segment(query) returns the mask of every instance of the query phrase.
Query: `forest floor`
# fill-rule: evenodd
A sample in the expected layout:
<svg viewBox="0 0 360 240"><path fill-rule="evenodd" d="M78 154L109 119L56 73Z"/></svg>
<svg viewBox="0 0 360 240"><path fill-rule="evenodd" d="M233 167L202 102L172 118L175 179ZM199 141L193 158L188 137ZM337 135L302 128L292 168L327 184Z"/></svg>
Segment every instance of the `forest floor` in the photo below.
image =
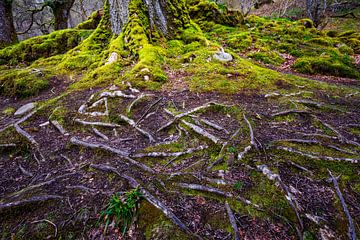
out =
<svg viewBox="0 0 360 240"><path fill-rule="evenodd" d="M180 68L165 70L169 80L157 91L145 90L125 82L73 91L68 88L73 82L70 77L60 75L51 79L49 87L33 97L23 98L0 96L0 203L0 239L300 239L345 239L360 232L360 81L356 79L319 75L300 74L290 69L294 59L289 58L280 66L256 65L272 69L281 76L301 76L294 84L275 77L274 88L260 89L247 86L228 94L218 90L212 80L201 87L215 89L208 91L196 91L189 75ZM142 195L136 216L124 237L118 227L112 224L104 235L104 223L98 219L114 194L122 194L137 187ZM30 102L41 102L38 107L20 116L6 113L6 109L17 109ZM224 81L236 84L242 80L230 72ZM246 60L233 60L239 65Z"/></svg>

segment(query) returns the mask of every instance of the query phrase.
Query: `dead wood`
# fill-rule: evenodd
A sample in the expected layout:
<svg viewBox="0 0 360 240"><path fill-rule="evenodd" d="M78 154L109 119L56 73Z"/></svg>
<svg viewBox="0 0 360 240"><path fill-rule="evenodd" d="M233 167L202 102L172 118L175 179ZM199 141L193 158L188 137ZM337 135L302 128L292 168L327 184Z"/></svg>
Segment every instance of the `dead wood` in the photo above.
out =
<svg viewBox="0 0 360 240"><path fill-rule="evenodd" d="M23 200L5 203L0 203L0 211L2 211L13 208L14 207L18 207L31 204L47 201L51 200L60 199L64 198L58 195L44 195L42 196L34 196L30 198Z"/></svg>
<svg viewBox="0 0 360 240"><path fill-rule="evenodd" d="M208 108L215 105L225 107L229 107L229 106L213 102L210 102L203 105L192 109L186 112L182 113L179 114L174 116L173 120L169 121L169 122L162 126L157 130L158 132L163 130L170 126L171 125L175 122L183 117L187 116L198 111Z"/></svg>
<svg viewBox="0 0 360 240"><path fill-rule="evenodd" d="M186 150L187 151L179 152L153 152L145 153L131 154L131 157L137 158L150 157L178 157L183 155L190 154L194 152L203 150L208 148L208 146L204 145L202 145L195 148L191 148Z"/></svg>
<svg viewBox="0 0 360 240"><path fill-rule="evenodd" d="M149 192L145 189L141 187L140 187L140 191L143 197L150 203L154 206L162 211L165 215L167 217L174 223L183 231L196 237L200 239L200 237L193 233L175 214L159 200L156 198ZM128 181L131 186L131 187L136 188L140 186L140 185L135 179L125 174L121 174L116 168L106 165L100 164L94 165L96 164L91 164L90 167L100 170L108 172L112 172L116 174L120 177Z"/></svg>
<svg viewBox="0 0 360 240"><path fill-rule="evenodd" d="M143 135L148 138L150 142L156 142L154 138L151 134L146 131L142 129L137 126L136 125L135 121L121 114L120 113L120 118L134 128Z"/></svg>
<svg viewBox="0 0 360 240"><path fill-rule="evenodd" d="M155 172L150 168L144 164L136 161L129 157L129 153L126 152L122 150L111 147L110 146L99 143L90 143L80 140L75 137L70 138L70 142L74 144L92 149L100 149L117 154L118 155L122 158L126 160L130 163L148 172L153 173Z"/></svg>
<svg viewBox="0 0 360 240"><path fill-rule="evenodd" d="M235 217L227 201L225 201L225 208L227 212L229 219L230 222L234 231L234 239L236 240L240 240L240 238L239 231L237 226Z"/></svg>
<svg viewBox="0 0 360 240"><path fill-rule="evenodd" d="M340 158L318 155L314 155L314 153L307 153L290 148L289 147L277 146L276 148L280 150L281 150L293 153L309 158L317 160L336 161L344 161L352 163L358 163L359 161L359 159L345 158Z"/></svg>
<svg viewBox="0 0 360 240"><path fill-rule="evenodd" d="M219 131L223 131L224 133L229 134L229 133L226 129L219 125L208 120L194 115L189 115L194 119L198 119L198 120L206 125L207 125Z"/></svg>
<svg viewBox="0 0 360 240"><path fill-rule="evenodd" d="M107 141L109 141L109 138L104 134L94 127L92 127L93 132L99 137Z"/></svg>
<svg viewBox="0 0 360 240"><path fill-rule="evenodd" d="M14 126L17 132L24 137L33 145L36 147L38 147L38 143L36 141L31 135L21 128L18 124L14 124Z"/></svg>
<svg viewBox="0 0 360 240"><path fill-rule="evenodd" d="M344 198L338 184L337 178L335 178L330 170L328 170L330 176L332 181L338 197L342 206L344 212L348 221L349 227L348 225L348 229L349 239L354 240L356 240L356 233L354 224L351 216Z"/></svg>

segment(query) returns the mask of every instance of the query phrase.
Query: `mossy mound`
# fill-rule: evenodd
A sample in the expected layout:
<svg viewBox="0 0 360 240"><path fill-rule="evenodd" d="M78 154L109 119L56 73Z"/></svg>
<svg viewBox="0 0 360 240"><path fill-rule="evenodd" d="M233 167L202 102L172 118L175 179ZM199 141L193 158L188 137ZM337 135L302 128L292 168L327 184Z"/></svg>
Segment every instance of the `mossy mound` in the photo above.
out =
<svg viewBox="0 0 360 240"><path fill-rule="evenodd" d="M318 57L304 57L297 59L293 67L300 73L315 74L333 75L334 76L354 78L360 79L360 73L353 64L349 58L340 58L333 56L325 55Z"/></svg>
<svg viewBox="0 0 360 240"><path fill-rule="evenodd" d="M3 65L3 64L16 65L19 63L23 63L28 64L40 58L45 58L56 55L62 54L79 45L84 39L88 38L92 31L88 30L67 29L65 30L56 31L48 35L41 36L28 39L17 44L0 50L0 64Z"/></svg>

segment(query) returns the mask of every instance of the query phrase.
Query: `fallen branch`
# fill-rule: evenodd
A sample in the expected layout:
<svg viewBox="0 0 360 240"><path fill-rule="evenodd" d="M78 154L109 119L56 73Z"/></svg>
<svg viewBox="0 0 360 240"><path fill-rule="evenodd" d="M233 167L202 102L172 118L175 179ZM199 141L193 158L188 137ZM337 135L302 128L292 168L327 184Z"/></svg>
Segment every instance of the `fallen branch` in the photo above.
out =
<svg viewBox="0 0 360 240"><path fill-rule="evenodd" d="M240 240L240 238L239 231L237 226L235 217L227 201L225 203L225 208L229 217L229 220L231 224L234 231L234 239L236 240Z"/></svg>
<svg viewBox="0 0 360 240"><path fill-rule="evenodd" d="M72 137L70 140L71 143L92 149L100 149L117 154L118 155L122 158L126 160L132 164L148 172L153 173L155 172L150 168L144 164L136 161L129 157L129 153L126 152L115 148L110 147L110 146L98 143L97 144L85 142L86 141L79 140L75 137Z"/></svg>
<svg viewBox="0 0 360 240"><path fill-rule="evenodd" d="M55 233L54 231L54 235L55 239L57 237L58 229L56 225L57 224L55 224L49 220L45 219L41 219L43 220L39 220L31 222L33 224L37 223L46 222L50 224L54 227Z"/></svg>
<svg viewBox="0 0 360 240"><path fill-rule="evenodd" d="M333 183L338 197L343 208L343 210L347 218L349 226L348 225L348 229L349 239L354 240L356 240L356 233L354 225L352 218L348 209L344 198L340 190L338 183L337 178L335 178L330 170L328 170L330 176Z"/></svg>
<svg viewBox="0 0 360 240"><path fill-rule="evenodd" d="M7 203L0 203L0 211L2 211L13 208L13 207L17 207L36 203L41 202L58 199L62 199L63 197L56 195L45 195L43 196L35 196L25 200L16 201Z"/></svg>
<svg viewBox="0 0 360 240"><path fill-rule="evenodd" d="M133 154L130 156L136 158L151 157L177 157L195 152L196 151L200 151L208 148L209 147L205 145L201 145L201 146L195 148L191 148L185 151L181 152L157 152L143 153Z"/></svg>
<svg viewBox="0 0 360 240"><path fill-rule="evenodd" d="M140 191L142 195L146 200L157 208L161 210L165 215L167 217L181 229L181 230L198 238L200 238L200 237L193 233L172 211L145 189L141 187L140 186ZM131 187L135 188L139 187L140 184L133 178L125 174L121 174L116 168L106 165L100 164L94 165L96 164L91 164L90 167L100 170L108 172L112 172L128 181L131 186Z"/></svg>
<svg viewBox="0 0 360 240"><path fill-rule="evenodd" d="M290 148L281 146L277 146L276 149L277 149L293 153L309 158L319 160L336 161L346 161L352 163L358 163L359 161L359 159L345 158L340 158L325 156L316 155L307 153Z"/></svg>
<svg viewBox="0 0 360 240"><path fill-rule="evenodd" d="M151 134L144 130L138 127L134 121L134 120L131 119L121 114L119 115L121 119L127 123L138 131L143 135L148 138L150 142L155 142L155 140Z"/></svg>

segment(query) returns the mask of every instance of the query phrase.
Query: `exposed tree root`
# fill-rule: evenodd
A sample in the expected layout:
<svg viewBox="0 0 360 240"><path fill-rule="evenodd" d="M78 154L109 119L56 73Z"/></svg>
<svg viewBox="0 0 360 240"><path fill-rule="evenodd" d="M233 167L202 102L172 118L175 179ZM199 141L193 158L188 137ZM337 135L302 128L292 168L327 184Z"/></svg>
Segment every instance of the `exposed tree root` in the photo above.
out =
<svg viewBox="0 0 360 240"><path fill-rule="evenodd" d="M234 231L234 239L236 240L240 240L240 238L239 231L237 226L235 217L227 201L225 203L225 208L229 217L229 220L231 224Z"/></svg>
<svg viewBox="0 0 360 240"><path fill-rule="evenodd" d="M135 104L141 100L146 97L155 96L152 94L140 94L137 98L130 103L127 108L127 113L130 113L132 109L132 108Z"/></svg>
<svg viewBox="0 0 360 240"><path fill-rule="evenodd" d="M161 97L159 98L150 105L141 116L136 122L135 125L136 126L146 117L153 107L157 105L163 98Z"/></svg>
<svg viewBox="0 0 360 240"><path fill-rule="evenodd" d="M137 97L133 95L130 95L126 94L121 91L115 91L113 92L102 92L99 96L99 98L108 97L114 98L115 97L119 97L133 99Z"/></svg>
<svg viewBox="0 0 360 240"><path fill-rule="evenodd" d="M167 128L175 122L183 117L187 116L193 113L210 107L213 106L218 105L216 106L228 107L228 106L221 104L213 102L210 102L203 105L192 109L186 112L176 115L175 115L174 119L170 121L161 127L157 130L158 132L163 130Z"/></svg>
<svg viewBox="0 0 360 240"><path fill-rule="evenodd" d="M249 152L252 148L253 147L257 148L257 143L256 145L253 129L250 122L249 121L246 117L244 113L243 115L244 119L248 126L250 134L250 145L246 147L245 147L243 151L239 153L237 159L240 161L245 155L245 154Z"/></svg>
<svg viewBox="0 0 360 240"><path fill-rule="evenodd" d="M290 114L295 114L293 113L300 114L311 114L307 111L303 110L288 110L286 111L279 112L277 113L271 114L271 117L282 116Z"/></svg>
<svg viewBox="0 0 360 240"><path fill-rule="evenodd" d="M115 148L110 147L110 146L98 143L97 144L85 142L86 141L79 140L75 137L70 138L70 142L74 144L92 149L100 149L117 154L118 155L122 158L126 160L130 163L142 169L147 172L154 173L154 171L150 168L144 164L138 162L134 160L129 157L129 153L126 152Z"/></svg>
<svg viewBox="0 0 360 240"><path fill-rule="evenodd" d="M148 138L150 142L156 142L154 138L151 134L144 130L140 128L136 125L135 121L121 114L120 113L120 118L134 128L143 135Z"/></svg>
<svg viewBox="0 0 360 240"><path fill-rule="evenodd" d="M16 147L16 144L0 144L0 148L9 148Z"/></svg>
<svg viewBox="0 0 360 240"><path fill-rule="evenodd" d="M93 132L99 137L105 140L105 141L109 141L109 138L104 134L94 127L92 127Z"/></svg>
<svg viewBox="0 0 360 240"><path fill-rule="evenodd" d="M189 234L198 238L201 238L195 234L176 216L172 211L145 189L144 188L140 187L140 191L142 195L146 200L157 208L161 210L165 215L167 217L174 223L183 231ZM91 164L90 167L103 171L110 172L112 172L116 174L120 177L128 181L131 186L131 187L136 188L140 186L140 184L133 178L125 174L121 174L116 168L106 165L100 164L94 165L96 164Z"/></svg>
<svg viewBox="0 0 360 240"><path fill-rule="evenodd" d="M0 211L2 211L13 208L14 207L18 207L31 204L47 201L51 200L60 199L64 198L58 195L45 195L43 196L36 196L23 200L6 203L0 203Z"/></svg>
<svg viewBox="0 0 360 240"><path fill-rule="evenodd" d="M31 135L21 128L18 124L14 124L14 126L17 132L24 137L33 145L37 148L39 146L37 142Z"/></svg>
<svg viewBox="0 0 360 240"><path fill-rule="evenodd" d="M33 174L32 173L28 171L20 165L19 164L19 168L21 172L25 175L29 177L33 177Z"/></svg>
<svg viewBox="0 0 360 240"><path fill-rule="evenodd" d="M299 233L300 238L301 238L304 225L299 212L301 209L301 207L298 202L294 195L290 192L288 188L282 181L279 175L278 174L274 174L266 165L260 165L256 167L270 180L274 180L280 188L285 194L286 198L297 217L299 224L298 235Z"/></svg>
<svg viewBox="0 0 360 240"><path fill-rule="evenodd" d="M344 212L348 221L349 227L348 225L348 229L349 239L354 240L356 240L356 233L354 224L352 218L348 209L344 198L340 190L338 183L337 178L335 178L330 170L328 170L330 176L333 183L338 197L342 206Z"/></svg>
<svg viewBox="0 0 360 240"><path fill-rule="evenodd" d="M83 125L89 126L93 126L110 127L112 128L121 127L121 125L109 123L101 122L94 122L84 121L79 119L75 119L75 122Z"/></svg>
<svg viewBox="0 0 360 240"><path fill-rule="evenodd" d="M58 121L54 120L51 120L49 121L61 134L66 136L69 135L63 127Z"/></svg>
<svg viewBox="0 0 360 240"><path fill-rule="evenodd" d="M216 144L220 142L221 142L221 140L207 131L196 125L188 122L184 120L182 120L182 124L183 123L190 128L195 132L204 137L210 140Z"/></svg>
<svg viewBox="0 0 360 240"><path fill-rule="evenodd" d="M309 158L319 160L336 161L344 161L352 163L358 163L359 161L358 159L346 158L340 158L325 156L315 155L296 150L288 147L279 146L275 147L280 150L281 150L293 153Z"/></svg>
<svg viewBox="0 0 360 240"><path fill-rule="evenodd" d="M199 122L202 122L207 125L219 131L222 131L226 133L226 134L230 134L229 133L226 129L219 125L207 120L203 118L197 117L199 116L192 115L190 116L194 119L197 119L201 121Z"/></svg>
<svg viewBox="0 0 360 240"><path fill-rule="evenodd" d="M178 157L183 155L190 154L194 152L203 150L208 148L208 146L204 145L194 148L191 148L185 151L181 152L157 152L143 153L131 154L131 157L137 158L150 157Z"/></svg>

